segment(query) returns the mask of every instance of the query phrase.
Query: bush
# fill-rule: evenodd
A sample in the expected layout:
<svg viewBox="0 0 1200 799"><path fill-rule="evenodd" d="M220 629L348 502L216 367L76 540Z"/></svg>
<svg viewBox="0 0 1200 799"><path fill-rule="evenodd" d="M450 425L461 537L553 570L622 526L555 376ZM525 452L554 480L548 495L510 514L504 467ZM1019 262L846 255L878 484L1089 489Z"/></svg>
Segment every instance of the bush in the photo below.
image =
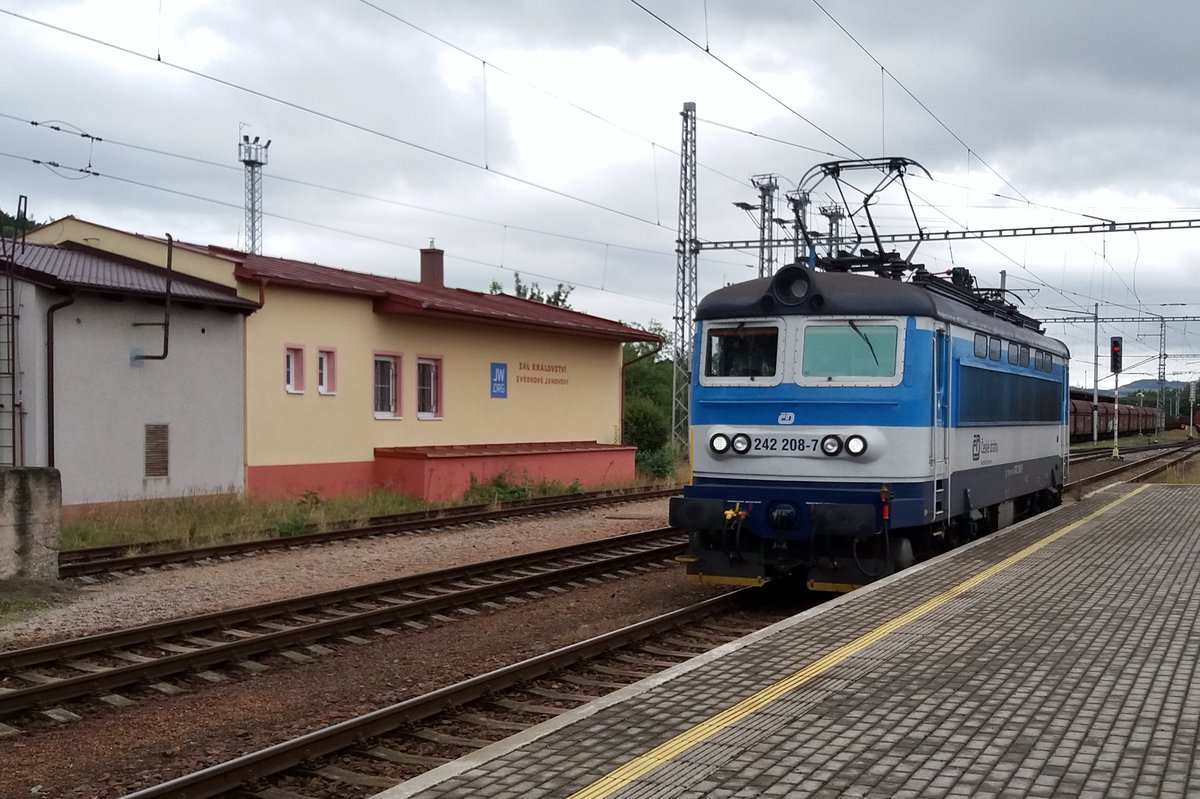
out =
<svg viewBox="0 0 1200 799"><path fill-rule="evenodd" d="M639 453L659 450L666 446L670 437L670 419L660 406L647 397L637 396L628 398L624 411L624 443L638 447Z"/></svg>
<svg viewBox="0 0 1200 799"><path fill-rule="evenodd" d="M653 450L639 450L636 455L636 467L639 472L657 478L664 478L673 474L677 465L673 448L669 446L664 446Z"/></svg>
<svg viewBox="0 0 1200 799"><path fill-rule="evenodd" d="M527 472L520 482L515 482L510 472L506 470L487 482L480 482L473 473L470 477L470 487L463 497L464 501L472 503L488 504L526 499L534 495L534 486Z"/></svg>

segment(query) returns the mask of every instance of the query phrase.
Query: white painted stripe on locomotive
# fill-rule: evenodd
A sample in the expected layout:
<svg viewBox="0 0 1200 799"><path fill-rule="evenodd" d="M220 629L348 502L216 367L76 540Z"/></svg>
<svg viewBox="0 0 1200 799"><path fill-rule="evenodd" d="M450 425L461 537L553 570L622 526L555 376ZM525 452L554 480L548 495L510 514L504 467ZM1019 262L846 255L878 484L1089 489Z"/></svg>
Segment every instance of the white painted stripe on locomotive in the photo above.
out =
<svg viewBox="0 0 1200 799"><path fill-rule="evenodd" d="M698 477L774 481L781 479L797 479L824 482L864 481L913 482L933 479L930 427L838 427L794 428L712 425L693 427L693 474ZM960 472L1045 458L1065 456L1067 436L1066 426L1024 425L949 429L948 472ZM709 440L716 432L731 436L742 432L754 438L795 436L818 440L828 434L836 434L843 439L854 434L862 435L868 442L868 452L857 458L844 453L832 457L810 450L780 454L714 454L709 447Z"/></svg>

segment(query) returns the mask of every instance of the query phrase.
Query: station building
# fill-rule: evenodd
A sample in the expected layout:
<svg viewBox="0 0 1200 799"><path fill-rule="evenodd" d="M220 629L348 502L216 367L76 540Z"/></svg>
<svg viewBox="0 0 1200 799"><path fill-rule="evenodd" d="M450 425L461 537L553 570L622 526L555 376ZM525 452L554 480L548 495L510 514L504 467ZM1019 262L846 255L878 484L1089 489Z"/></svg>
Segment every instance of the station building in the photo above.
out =
<svg viewBox="0 0 1200 799"><path fill-rule="evenodd" d="M506 295L492 295L444 286L443 251L431 247L420 251L419 280L409 281L130 233L68 217L33 231L28 239L66 253L84 253L135 265L165 281L168 252L174 281L204 286L234 301L239 354L223 349L222 368L240 370L240 395L208 390L207 363L173 347L167 359L134 366L108 359L118 388L101 402L104 415L120 416L131 391L119 388L124 370L169 367L186 373L190 382L174 383L162 369L163 382L181 390L156 402L184 414L225 414L206 426L206 436L225 447L241 447L242 475L229 486L261 497L361 493L378 486L430 500L457 499L476 481L486 482L507 471L512 480L555 481L591 489L624 482L634 477L634 449L621 444L623 342L660 340L657 336L613 321ZM198 492L195 485L175 485L173 476L198 454L185 440L170 438L167 496ZM74 501L97 502L143 495L131 489L126 496L91 496ZM172 318L180 305L203 305L172 297Z"/></svg>
<svg viewBox="0 0 1200 799"><path fill-rule="evenodd" d="M0 283L0 464L12 466L47 466L59 469L64 504L242 491L244 487L244 319L258 307L229 287L178 274L171 275L169 306L167 271L92 249L29 243L15 246L0 263L5 278Z"/></svg>

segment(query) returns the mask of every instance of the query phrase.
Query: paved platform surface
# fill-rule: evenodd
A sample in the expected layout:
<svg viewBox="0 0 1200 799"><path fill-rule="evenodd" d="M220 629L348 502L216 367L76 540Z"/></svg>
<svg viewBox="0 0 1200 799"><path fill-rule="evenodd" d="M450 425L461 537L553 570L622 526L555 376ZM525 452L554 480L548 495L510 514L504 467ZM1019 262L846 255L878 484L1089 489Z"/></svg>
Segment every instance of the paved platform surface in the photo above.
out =
<svg viewBox="0 0 1200 799"><path fill-rule="evenodd" d="M733 797L1086 797L1198 797L1200 784L1200 486L1121 486L1101 491L775 625L379 794L380 799L407 797L690 799Z"/></svg>

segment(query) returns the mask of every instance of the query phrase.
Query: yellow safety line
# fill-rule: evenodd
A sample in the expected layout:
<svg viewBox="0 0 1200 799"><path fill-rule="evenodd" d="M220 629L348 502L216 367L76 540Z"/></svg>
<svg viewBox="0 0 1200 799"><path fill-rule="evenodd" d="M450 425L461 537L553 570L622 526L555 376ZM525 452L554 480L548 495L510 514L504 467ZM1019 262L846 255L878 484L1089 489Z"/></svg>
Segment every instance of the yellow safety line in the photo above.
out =
<svg viewBox="0 0 1200 799"><path fill-rule="evenodd" d="M1142 492L1150 486L1144 485L1111 502L1089 515L1055 532L948 590L833 651L780 681L758 692L624 765L570 796L569 799L604 799L649 772L751 715L894 632L926 615L1074 530Z"/></svg>

